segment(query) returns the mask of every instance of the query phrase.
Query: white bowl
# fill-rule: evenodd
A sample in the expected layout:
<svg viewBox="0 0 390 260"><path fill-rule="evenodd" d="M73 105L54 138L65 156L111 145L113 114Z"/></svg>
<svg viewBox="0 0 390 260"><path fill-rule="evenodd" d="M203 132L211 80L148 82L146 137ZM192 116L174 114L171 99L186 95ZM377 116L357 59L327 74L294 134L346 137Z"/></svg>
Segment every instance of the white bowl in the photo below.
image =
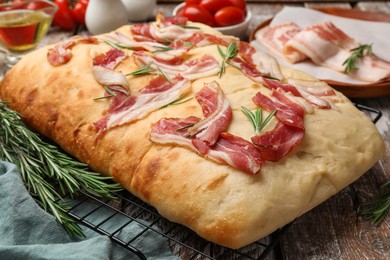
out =
<svg viewBox="0 0 390 260"><path fill-rule="evenodd" d="M247 39L248 35L247 32L248 28L251 18L251 14L250 10L247 9L246 16L244 21L238 24L233 25L224 27L212 27L212 28L217 30L226 35L230 35L238 37L243 40ZM174 8L173 13L174 16L184 7L185 3L181 3Z"/></svg>

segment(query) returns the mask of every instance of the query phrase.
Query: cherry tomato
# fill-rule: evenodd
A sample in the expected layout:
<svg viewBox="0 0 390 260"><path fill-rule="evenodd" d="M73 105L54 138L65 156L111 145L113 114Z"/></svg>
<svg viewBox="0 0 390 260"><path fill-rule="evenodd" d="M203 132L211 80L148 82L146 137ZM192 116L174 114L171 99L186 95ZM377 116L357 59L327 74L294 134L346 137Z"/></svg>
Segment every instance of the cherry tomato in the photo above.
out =
<svg viewBox="0 0 390 260"><path fill-rule="evenodd" d="M57 26L62 29L67 30L72 30L74 29L76 24L73 19L71 11L68 5L59 2L55 2L58 7L58 10L55 15L53 19L53 24Z"/></svg>
<svg viewBox="0 0 390 260"><path fill-rule="evenodd" d="M85 25L85 17L87 6L88 5L82 2L83 1L78 1L74 6L72 10L71 9L72 16L75 22L79 23L77 24Z"/></svg>
<svg viewBox="0 0 390 260"><path fill-rule="evenodd" d="M54 0L54 3L57 4L63 4L67 6L70 6L71 4L70 0Z"/></svg>
<svg viewBox="0 0 390 260"><path fill-rule="evenodd" d="M185 4L188 5L192 5L193 4L197 5L200 4L201 0L185 0Z"/></svg>
<svg viewBox="0 0 390 260"><path fill-rule="evenodd" d="M227 3L229 3L225 6L234 6L239 8L244 11L245 14L246 10L246 4L245 0L226 0Z"/></svg>
<svg viewBox="0 0 390 260"><path fill-rule="evenodd" d="M220 9L226 6L230 5L229 1L211 0L201 0L199 6L203 7L204 8L212 14L214 14Z"/></svg>
<svg viewBox="0 0 390 260"><path fill-rule="evenodd" d="M183 9L182 16L187 17L190 21L203 23L210 26L213 26L213 17L207 10L200 6L196 5L186 5Z"/></svg>
<svg viewBox="0 0 390 260"><path fill-rule="evenodd" d="M220 27L228 26L240 23L245 19L245 15L243 11L239 8L234 6L227 6L217 11L214 16L214 19L217 26Z"/></svg>

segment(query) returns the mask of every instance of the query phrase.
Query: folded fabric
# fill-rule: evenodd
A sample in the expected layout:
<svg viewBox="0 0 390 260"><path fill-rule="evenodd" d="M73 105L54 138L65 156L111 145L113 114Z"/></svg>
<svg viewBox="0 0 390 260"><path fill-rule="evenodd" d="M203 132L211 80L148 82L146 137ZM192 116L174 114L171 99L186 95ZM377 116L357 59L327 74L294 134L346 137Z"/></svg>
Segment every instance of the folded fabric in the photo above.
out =
<svg viewBox="0 0 390 260"><path fill-rule="evenodd" d="M138 259L138 256L122 247L112 243L108 237L102 236L85 227L82 228L87 238L80 238L74 239L70 238L64 228L49 214L44 211L37 205L24 186L17 168L15 165L7 162L0 161L0 259L48 259L52 260L63 259L81 259L85 260L89 259L93 260L104 259ZM149 259L178 259L178 257L173 256L166 240L160 235L155 232L148 231L142 237L135 239L132 245L139 250ZM135 222L126 226L121 232L120 237L130 238L143 230L143 226ZM108 210L100 210L88 217L94 221L102 219L109 214ZM119 227L123 221L128 220L125 216L118 215L112 227L105 227L114 230ZM86 210L85 208L76 210Z"/></svg>

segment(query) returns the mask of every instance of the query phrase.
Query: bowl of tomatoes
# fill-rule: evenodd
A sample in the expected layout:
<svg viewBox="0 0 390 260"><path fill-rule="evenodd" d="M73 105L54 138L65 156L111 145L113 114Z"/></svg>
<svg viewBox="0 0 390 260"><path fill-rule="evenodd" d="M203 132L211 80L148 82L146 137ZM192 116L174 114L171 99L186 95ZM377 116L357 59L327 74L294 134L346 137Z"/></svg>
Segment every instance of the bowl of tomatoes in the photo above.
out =
<svg viewBox="0 0 390 260"><path fill-rule="evenodd" d="M232 35L243 39L247 39L247 32L251 17L251 12L247 9L245 0L186 0L185 2L176 6L172 15L187 17L190 21L202 23L210 26L226 35Z"/></svg>

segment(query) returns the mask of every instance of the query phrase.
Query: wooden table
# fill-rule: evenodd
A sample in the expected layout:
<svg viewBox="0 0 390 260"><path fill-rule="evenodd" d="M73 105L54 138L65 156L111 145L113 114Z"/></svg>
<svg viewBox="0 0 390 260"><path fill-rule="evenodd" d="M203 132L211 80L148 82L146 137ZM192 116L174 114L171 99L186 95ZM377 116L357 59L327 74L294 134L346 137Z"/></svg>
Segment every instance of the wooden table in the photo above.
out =
<svg viewBox="0 0 390 260"><path fill-rule="evenodd" d="M267 259L390 259L390 215L380 226L374 226L368 221L363 218L361 212L362 206L378 193L380 185L390 178L390 96L377 98L354 100L356 102L379 110L384 114L376 125L386 143L386 152L384 158L380 161L360 179L325 202L302 216L292 223L288 230L282 237L279 244L274 250L274 254L270 255ZM258 24L271 17L282 9L284 5L303 6L310 8L328 6L365 10L390 14L390 2L363 2L337 3L330 1L332 3L321 3L313 0L308 3L303 4L297 1L284 1L285 3L278 3L266 0L262 1L247 1L253 17L248 31L253 30ZM51 29L50 33L40 44L44 45L58 41L71 35L71 33L63 32L56 29ZM179 1L159 1L156 12L162 12L166 15L170 15L174 7Z"/></svg>

